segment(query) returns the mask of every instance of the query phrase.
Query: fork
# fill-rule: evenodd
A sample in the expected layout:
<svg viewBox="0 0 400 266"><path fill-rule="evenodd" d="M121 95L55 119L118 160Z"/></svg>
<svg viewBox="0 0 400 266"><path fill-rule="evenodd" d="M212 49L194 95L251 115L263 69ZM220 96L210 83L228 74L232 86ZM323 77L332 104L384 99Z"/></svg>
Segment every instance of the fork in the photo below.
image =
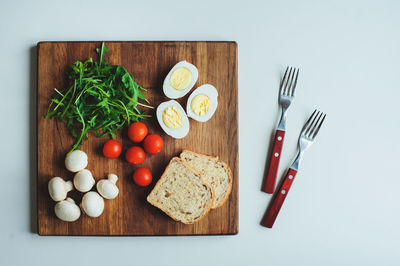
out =
<svg viewBox="0 0 400 266"><path fill-rule="evenodd" d="M294 98L296 85L299 72L299 69L291 67L287 67L283 78L280 85L279 102L281 109L281 116L280 121L277 128L273 142L273 146L268 172L263 189L264 192L272 194L274 192L277 174L284 140L286 128L286 113L290 105Z"/></svg>
<svg viewBox="0 0 400 266"><path fill-rule="evenodd" d="M270 205L263 219L261 224L266 227L272 228L275 221L282 206L291 186L294 179L298 171L299 166L303 155L306 149L310 147L319 131L323 122L324 122L326 116L327 115L319 111L315 110L310 117L304 126L301 132L299 139L299 150L297 155L288 172L283 180L281 187L276 191L275 196Z"/></svg>

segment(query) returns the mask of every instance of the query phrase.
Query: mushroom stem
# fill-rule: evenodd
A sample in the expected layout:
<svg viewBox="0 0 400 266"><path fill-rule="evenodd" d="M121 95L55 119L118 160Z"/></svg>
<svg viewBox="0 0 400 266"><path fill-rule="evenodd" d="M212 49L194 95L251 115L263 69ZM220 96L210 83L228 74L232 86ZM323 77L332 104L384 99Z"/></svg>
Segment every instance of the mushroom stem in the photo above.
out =
<svg viewBox="0 0 400 266"><path fill-rule="evenodd" d="M118 179L117 175L113 174L108 174L108 180L114 184L116 184L116 183Z"/></svg>
<svg viewBox="0 0 400 266"><path fill-rule="evenodd" d="M72 181L68 181L66 182L65 183L65 190L67 193L73 190L73 185Z"/></svg>

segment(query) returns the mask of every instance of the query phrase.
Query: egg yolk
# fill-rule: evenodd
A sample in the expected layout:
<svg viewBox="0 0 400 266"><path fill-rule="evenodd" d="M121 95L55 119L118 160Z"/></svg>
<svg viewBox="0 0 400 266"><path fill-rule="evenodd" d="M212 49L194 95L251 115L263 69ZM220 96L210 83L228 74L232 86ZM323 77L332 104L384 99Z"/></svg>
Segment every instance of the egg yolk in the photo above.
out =
<svg viewBox="0 0 400 266"><path fill-rule="evenodd" d="M194 97L191 103L191 108L194 113L200 116L202 116L206 114L209 110L211 103L210 99L207 95L203 94L199 94Z"/></svg>
<svg viewBox="0 0 400 266"><path fill-rule="evenodd" d="M172 87L173 88L177 90L183 90L187 88L192 79L192 74L190 70L184 67L183 67L176 69L172 74L170 78L170 83Z"/></svg>
<svg viewBox="0 0 400 266"><path fill-rule="evenodd" d="M164 110L162 117L164 124L169 128L174 129L182 127L183 123L183 120L182 115L178 109L173 106L170 106Z"/></svg>

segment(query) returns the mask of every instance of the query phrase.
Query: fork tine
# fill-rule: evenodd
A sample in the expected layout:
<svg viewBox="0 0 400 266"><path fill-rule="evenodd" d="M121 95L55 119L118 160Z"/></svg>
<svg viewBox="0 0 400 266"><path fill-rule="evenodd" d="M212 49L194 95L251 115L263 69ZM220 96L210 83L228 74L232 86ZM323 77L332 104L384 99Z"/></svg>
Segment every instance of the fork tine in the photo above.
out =
<svg viewBox="0 0 400 266"><path fill-rule="evenodd" d="M283 85L285 81L289 68L289 66L287 66L285 73L281 81L280 88L280 94L283 95L283 90L284 86Z"/></svg>
<svg viewBox="0 0 400 266"><path fill-rule="evenodd" d="M294 84L293 81L295 76L296 70L296 68L293 68L293 72L291 76L290 81L287 92L287 95L290 96L292 95L292 91L293 87L292 85Z"/></svg>
<svg viewBox="0 0 400 266"><path fill-rule="evenodd" d="M310 124L312 119L314 116L314 115L317 111L316 108L309 118L305 124L301 132L301 135L304 135Z"/></svg>
<svg viewBox="0 0 400 266"><path fill-rule="evenodd" d="M319 111L318 111L316 115L312 121L306 134L307 137L311 137L311 135L316 126L318 122L322 116L323 113Z"/></svg>
<svg viewBox="0 0 400 266"><path fill-rule="evenodd" d="M305 136L309 136L309 134L311 130L313 127L314 123L320 112L317 109L309 124L307 128L304 133Z"/></svg>
<svg viewBox="0 0 400 266"><path fill-rule="evenodd" d="M294 83L293 88L292 86L291 96L294 96L295 92L296 84L297 86L297 81L299 73L299 69L297 69L296 77Z"/></svg>
<svg viewBox="0 0 400 266"><path fill-rule="evenodd" d="M319 111L318 110L318 114L315 120L315 123L313 120L312 126L311 124L310 129L308 133L308 136L311 138L317 127L317 124L318 126L320 120L323 115L323 113Z"/></svg>
<svg viewBox="0 0 400 266"><path fill-rule="evenodd" d="M290 67L290 69L286 84L285 86L284 95L289 96L290 89L291 85L293 79L294 69L293 67Z"/></svg>
<svg viewBox="0 0 400 266"><path fill-rule="evenodd" d="M325 119L326 115L325 113L321 121L318 125L314 130L313 134L312 135L311 137L314 141L314 139L318 133Z"/></svg>

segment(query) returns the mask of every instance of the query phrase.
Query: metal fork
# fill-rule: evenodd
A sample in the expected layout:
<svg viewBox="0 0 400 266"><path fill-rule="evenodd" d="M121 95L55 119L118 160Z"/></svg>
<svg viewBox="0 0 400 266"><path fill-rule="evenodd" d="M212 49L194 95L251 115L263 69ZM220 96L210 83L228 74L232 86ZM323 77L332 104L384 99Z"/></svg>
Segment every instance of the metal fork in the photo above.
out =
<svg viewBox="0 0 400 266"><path fill-rule="evenodd" d="M283 78L280 85L279 102L281 109L281 116L280 121L277 128L273 142L273 147L267 175L264 185L263 190L264 192L272 194L274 192L277 174L284 140L286 128L286 113L290 105L294 98L295 94L295 90L299 73L299 69L291 67L287 67Z"/></svg>
<svg viewBox="0 0 400 266"><path fill-rule="evenodd" d="M291 186L294 179L298 171L301 160L305 150L310 147L319 131L327 115L319 111L315 110L310 117L304 126L301 132L299 139L299 150L297 155L288 172L283 180L281 187L276 192L275 196L270 205L262 221L262 225L267 227L271 229L275 221L282 206Z"/></svg>

